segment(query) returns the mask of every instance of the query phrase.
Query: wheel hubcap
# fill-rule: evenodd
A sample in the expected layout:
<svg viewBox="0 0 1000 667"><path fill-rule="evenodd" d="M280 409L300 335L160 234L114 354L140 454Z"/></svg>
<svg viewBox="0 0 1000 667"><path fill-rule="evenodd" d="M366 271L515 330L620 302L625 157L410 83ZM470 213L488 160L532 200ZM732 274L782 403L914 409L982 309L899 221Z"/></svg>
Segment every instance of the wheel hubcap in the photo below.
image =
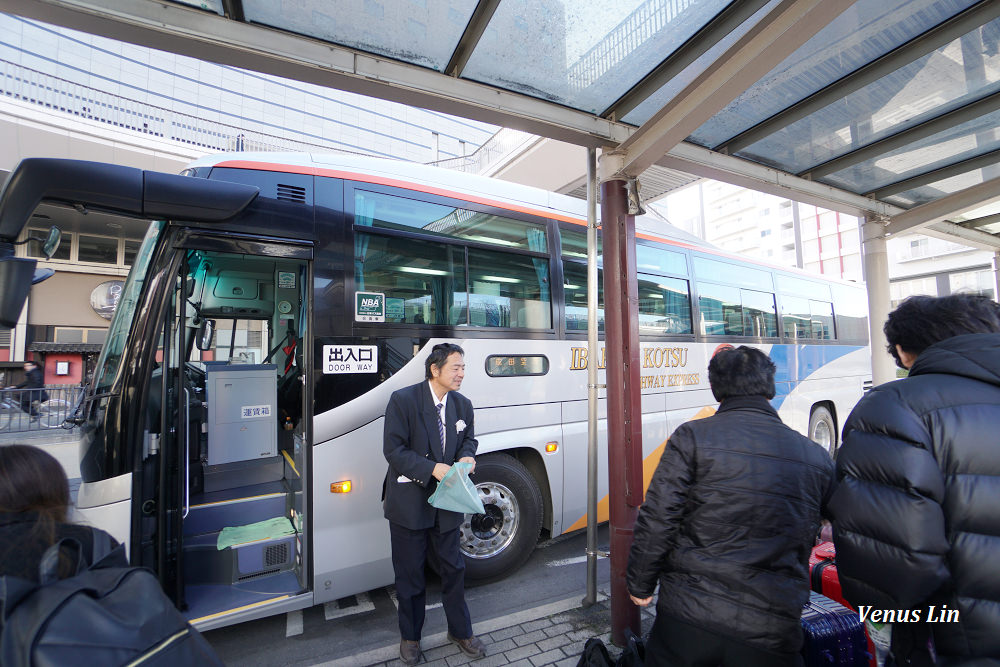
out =
<svg viewBox="0 0 1000 667"><path fill-rule="evenodd" d="M517 501L510 489L500 483L488 482L476 485L485 510L484 514L465 514L465 519L460 529L461 549L468 558L483 559L496 556L511 544L516 534L519 521L519 514Z"/></svg>
<svg viewBox="0 0 1000 667"><path fill-rule="evenodd" d="M833 437L832 429L828 423L824 421L820 421L815 428L811 439L828 451L832 451Z"/></svg>

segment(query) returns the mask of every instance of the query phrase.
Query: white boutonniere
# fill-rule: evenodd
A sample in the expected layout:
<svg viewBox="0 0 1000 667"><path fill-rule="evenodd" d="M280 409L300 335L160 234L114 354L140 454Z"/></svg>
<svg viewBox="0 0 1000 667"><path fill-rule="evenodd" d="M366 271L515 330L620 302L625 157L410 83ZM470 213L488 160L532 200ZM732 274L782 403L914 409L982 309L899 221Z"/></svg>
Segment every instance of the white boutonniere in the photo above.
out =
<svg viewBox="0 0 1000 667"><path fill-rule="evenodd" d="M461 419L456 422L456 429L458 433L460 433L466 428L466 424L463 419L462 421Z"/></svg>

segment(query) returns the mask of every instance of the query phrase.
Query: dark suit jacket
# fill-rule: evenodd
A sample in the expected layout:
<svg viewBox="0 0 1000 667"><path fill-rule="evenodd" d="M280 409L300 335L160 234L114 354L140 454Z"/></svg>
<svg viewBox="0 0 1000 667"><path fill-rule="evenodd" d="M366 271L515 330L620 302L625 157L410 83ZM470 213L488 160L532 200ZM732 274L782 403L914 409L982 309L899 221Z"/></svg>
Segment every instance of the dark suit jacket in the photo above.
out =
<svg viewBox="0 0 1000 667"><path fill-rule="evenodd" d="M383 504L385 517L390 521L412 530L434 527L436 515L440 511L439 524L444 531L458 527L464 518L461 513L438 510L427 502L437 483L432 474L435 464L439 462L450 465L462 458L475 456L478 444L474 436L473 407L469 399L454 391L448 393L445 411L446 448L442 457L437 412L432 402L430 386L426 380L393 393L386 408L383 445L383 452L389 464L385 484ZM457 427L459 420L466 424L460 432ZM401 477L411 481L399 481Z"/></svg>

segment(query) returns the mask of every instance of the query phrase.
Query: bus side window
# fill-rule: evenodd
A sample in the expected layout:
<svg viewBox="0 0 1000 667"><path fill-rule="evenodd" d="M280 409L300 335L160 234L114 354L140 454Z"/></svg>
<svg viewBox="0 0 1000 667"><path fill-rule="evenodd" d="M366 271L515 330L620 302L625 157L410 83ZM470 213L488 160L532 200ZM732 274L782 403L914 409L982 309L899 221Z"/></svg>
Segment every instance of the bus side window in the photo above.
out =
<svg viewBox="0 0 1000 667"><path fill-rule="evenodd" d="M811 315L809 301L800 297L782 296L782 318L785 337L793 339L807 339L812 338Z"/></svg>
<svg viewBox="0 0 1000 667"><path fill-rule="evenodd" d="M748 336L763 337L778 337L776 312L774 294L743 289L741 294L744 316L744 334Z"/></svg>
<svg viewBox="0 0 1000 667"><path fill-rule="evenodd" d="M823 340L832 340L834 337L834 331L833 308L831 303L810 300L809 304L810 306L811 319L813 326L813 338Z"/></svg>
<svg viewBox="0 0 1000 667"><path fill-rule="evenodd" d="M566 331L587 331L588 324L587 265L568 261L564 259L563 265L564 277L565 325ZM598 331L604 331L604 325L603 272L598 268Z"/></svg>
<svg viewBox="0 0 1000 667"><path fill-rule="evenodd" d="M702 325L702 335L743 335L743 320L741 298L739 288L698 282L699 304L703 320Z"/></svg>

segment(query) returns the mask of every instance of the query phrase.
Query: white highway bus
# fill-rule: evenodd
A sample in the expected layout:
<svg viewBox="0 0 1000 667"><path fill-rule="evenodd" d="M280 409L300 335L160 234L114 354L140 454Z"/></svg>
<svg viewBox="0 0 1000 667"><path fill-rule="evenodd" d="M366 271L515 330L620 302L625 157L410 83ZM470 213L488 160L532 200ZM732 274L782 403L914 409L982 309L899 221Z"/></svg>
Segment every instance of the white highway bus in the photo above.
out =
<svg viewBox="0 0 1000 667"><path fill-rule="evenodd" d="M111 532L128 546L132 563L149 566L196 627L207 629L332 601L392 583L389 534L380 503L387 466L382 454L383 411L392 391L422 380L428 347L449 340L465 348L467 369L462 391L474 402L479 447L475 477L487 513L467 516L461 535L470 578L496 578L521 565L539 541L586 525L587 345L585 202L540 190L426 166L360 157L240 153L201 159L179 176L69 160L28 159L11 175L0 202L0 219L28 218L38 202L144 218L150 225L123 289L94 377L77 417L83 431L78 516ZM864 290L859 286L749 262L706 246L677 230L640 219L637 250L644 470L647 484L670 432L683 421L712 414L717 406L707 385L707 361L720 344L750 344L766 350L778 365L776 406L784 421L834 451L839 427L871 378ZM602 417L600 491L601 521L607 518L606 441Z"/></svg>

